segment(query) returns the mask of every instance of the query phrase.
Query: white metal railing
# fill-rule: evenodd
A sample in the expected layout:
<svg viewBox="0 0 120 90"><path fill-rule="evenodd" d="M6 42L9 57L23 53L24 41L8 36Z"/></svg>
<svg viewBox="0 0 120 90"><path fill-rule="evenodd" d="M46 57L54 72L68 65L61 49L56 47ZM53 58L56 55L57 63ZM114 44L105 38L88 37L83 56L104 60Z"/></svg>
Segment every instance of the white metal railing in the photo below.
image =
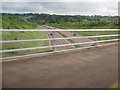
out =
<svg viewBox="0 0 120 90"><path fill-rule="evenodd" d="M117 34L115 35L107 35L93 36L88 36L84 37L86 36L80 37L70 37L62 38L58 38L44 39L39 39L25 40L12 40L0 41L0 43L10 43L23 42L32 42L39 41L43 41L56 40L62 40L71 39L75 39L86 38L90 38L103 37L110 37L115 36L113 37L117 36L115 37L119 36Z"/></svg>
<svg viewBox="0 0 120 90"><path fill-rule="evenodd" d="M59 51L54 51L50 52L40 53L28 54L19 56L15 56L2 58L3 60L7 60L12 59L18 58L31 57L32 56L33 57L41 55L44 55L49 54L47 55L55 53L64 52L68 51L68 50L61 50ZM96 47L94 46L89 46L87 47L78 48L70 49L69 50L70 51L84 49ZM114 44L118 44L118 42L114 43L112 43L104 44L105 47L106 46ZM98 48L99 47L103 46L103 45L97 45ZM11 61L12 60L10 60L10 61Z"/></svg>
<svg viewBox="0 0 120 90"><path fill-rule="evenodd" d="M3 29L5 30L0 29L0 31L4 32L8 31L7 32L15 31L13 32L24 31L26 32L27 31L118 31L118 29L41 29L43 30L37 29L32 30L34 29Z"/></svg>
<svg viewBox="0 0 120 90"><path fill-rule="evenodd" d="M105 42L113 41L117 41L119 39L113 39L111 40L106 40L98 41L86 42L82 43L68 44L59 45L49 46L39 47L29 48L15 49L8 50L4 50L0 51L0 53L11 52L20 51L33 50L37 49L50 48L57 47L70 46L75 45L88 44L96 43Z"/></svg>
<svg viewBox="0 0 120 90"><path fill-rule="evenodd" d="M105 31L118 31L118 29L63 29L65 30L61 29L41 29L43 30L35 29L36 30L30 29L11 29L13 30L9 29L5 29L1 30L0 28L0 31L5 32L22 32L20 31L29 32L27 31L32 32L39 31L37 32L41 31L39 32L47 32L45 31L49 32L53 31L51 32L60 31L66 31L64 32L69 31L78 31L82 32L80 31L84 32L88 31L92 32L92 31L96 32ZM20 51L33 50L47 48L52 48L63 47L68 46L79 45L90 44L99 43L106 42L117 41L120 39L112 39L110 40L106 40L94 41L88 42L78 43L64 44L60 45L46 46L36 47L28 48L14 49L5 50L1 50L0 53L13 52ZM115 34L113 35L103 35L89 36L74 37L57 38L42 39L38 39L24 40L12 40L0 41L0 43L11 43L24 42L28 42L43 41L48 41L46 40L50 41L55 40L60 40L73 39L88 38L92 38L107 37L115 37L119 36L119 34ZM89 45L88 47L90 47Z"/></svg>

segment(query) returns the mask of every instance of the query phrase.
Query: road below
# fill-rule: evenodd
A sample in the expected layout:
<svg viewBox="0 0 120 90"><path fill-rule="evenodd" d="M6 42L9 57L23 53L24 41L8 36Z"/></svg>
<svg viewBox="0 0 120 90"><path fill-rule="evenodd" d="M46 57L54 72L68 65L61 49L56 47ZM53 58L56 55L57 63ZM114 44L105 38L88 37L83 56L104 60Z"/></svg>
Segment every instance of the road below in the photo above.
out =
<svg viewBox="0 0 120 90"><path fill-rule="evenodd" d="M72 42L71 42L68 40L58 40L50 41L52 45L56 45L69 44L74 42L76 43L89 42L93 41L87 38L81 38L83 39L78 38L80 39L72 39ZM64 36L62 36L65 35L65 36L69 37L73 37L73 33L69 32L63 32L57 33L59 32L46 32L49 38L64 38ZM56 47L52 49L55 50L57 50L55 51L59 50L72 49L76 47L74 46L65 46L61 47ZM40 25L40 24L37 26L43 29L58 29L56 28L51 26L45 25ZM28 23L32 23L27 20L31 17L24 17L23 20ZM93 44L88 44L86 45L79 45L82 46L90 46ZM63 35L62 35L59 33L62 33ZM75 35L79 37L77 34Z"/></svg>
<svg viewBox="0 0 120 90"><path fill-rule="evenodd" d="M55 41L51 41L52 45L60 45L65 44L69 44L71 43L67 40L53 40ZM56 32L47 32L49 38L65 38L63 36ZM62 50L75 48L75 46L61 46L63 47L58 47L52 49L54 50ZM44 25L39 25L40 28L45 29L55 29L55 28L50 26Z"/></svg>
<svg viewBox="0 0 120 90"><path fill-rule="evenodd" d="M90 42L94 41L93 40L86 38L74 38L76 39L71 39L74 41L78 43ZM62 33L68 37L77 37L81 37L79 35L75 34L75 36L74 35L74 33L70 32L60 32ZM82 45L85 46L90 46L94 44L88 44L86 45Z"/></svg>
<svg viewBox="0 0 120 90"><path fill-rule="evenodd" d="M109 45L111 46L106 46L97 48L87 49L80 51L71 52L63 53L58 53L51 55L40 57L33 58L29 59L19 60L15 61L3 62L3 88L108 88L118 81L118 45Z"/></svg>
<svg viewBox="0 0 120 90"><path fill-rule="evenodd" d="M71 43L67 40L53 40L55 41L50 41L52 45L60 45L65 44L69 44ZM49 38L65 38L63 36L56 32L46 32ZM74 46L63 46L61 47L57 47L53 48L54 52L55 50L59 50L72 49L76 47ZM46 29L57 29L53 27L52 26L44 25L38 25L39 28ZM23 20L28 23L32 23L27 20L31 17L24 17Z"/></svg>

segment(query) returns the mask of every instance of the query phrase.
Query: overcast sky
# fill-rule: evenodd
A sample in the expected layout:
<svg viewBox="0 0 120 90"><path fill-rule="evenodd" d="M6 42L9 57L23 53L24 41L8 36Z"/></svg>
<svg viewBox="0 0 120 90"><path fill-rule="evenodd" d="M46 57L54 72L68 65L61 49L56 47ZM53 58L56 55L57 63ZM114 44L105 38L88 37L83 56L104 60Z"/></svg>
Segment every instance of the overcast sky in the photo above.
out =
<svg viewBox="0 0 120 90"><path fill-rule="evenodd" d="M55 14L76 15L113 15L111 16L116 15L118 15L118 1L120 0L3 0L2 5L2 12L9 13L42 13Z"/></svg>

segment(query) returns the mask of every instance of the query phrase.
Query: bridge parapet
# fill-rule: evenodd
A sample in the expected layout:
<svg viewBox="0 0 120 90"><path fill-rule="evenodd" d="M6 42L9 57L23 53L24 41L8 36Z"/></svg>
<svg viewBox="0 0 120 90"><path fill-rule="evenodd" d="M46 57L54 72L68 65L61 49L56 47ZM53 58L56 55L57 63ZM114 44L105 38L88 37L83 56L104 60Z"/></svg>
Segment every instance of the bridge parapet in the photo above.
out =
<svg viewBox="0 0 120 90"><path fill-rule="evenodd" d="M49 52L45 52L39 53L39 55L42 54L55 52L59 52L73 50L87 48L106 45L113 44L119 43L118 42L118 38L119 34L117 33L116 32L118 32L118 29L40 29L42 30L38 29L33 29L35 30L29 29L2 29L4 30L0 30L1 31L4 33L5 32L24 32L22 31L27 32L55 32L60 34L64 37L60 37L60 38L56 36L54 38L54 34L51 34L53 38L38 39L22 40L10 40L0 41L0 43L7 43L5 44L9 43L13 43L26 42L30 42L47 41L57 41L59 42L61 40L67 40L71 43L63 44L55 44L48 46L35 47L25 48L15 49L11 49L1 50L0 53L5 53L21 51L34 50L38 49L53 48L66 47L70 46L74 46L74 48L70 48L66 50L59 50L55 49ZM100 32L114 32L116 33L110 34L112 33L104 34L100 34ZM16 56L11 56L13 57L8 56L10 57L3 57L3 59L15 58ZM94 35L90 35L90 33L93 33L94 31ZM102 38L108 38L104 40L105 39L99 39ZM24 56L30 56L28 55L21 55ZM87 36L86 33L89 33ZM115 38L110 38L110 37L114 37ZM22 56L17 56L17 57L21 57ZM79 32L81 33L76 33ZM67 33L68 32L70 33ZM82 35L79 35L80 34Z"/></svg>

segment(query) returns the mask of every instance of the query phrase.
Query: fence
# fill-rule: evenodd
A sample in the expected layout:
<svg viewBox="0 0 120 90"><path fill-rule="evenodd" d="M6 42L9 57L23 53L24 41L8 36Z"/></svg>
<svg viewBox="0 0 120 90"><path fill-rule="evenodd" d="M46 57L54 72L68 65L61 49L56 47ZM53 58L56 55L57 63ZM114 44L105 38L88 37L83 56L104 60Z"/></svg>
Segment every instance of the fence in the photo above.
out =
<svg viewBox="0 0 120 90"><path fill-rule="evenodd" d="M23 40L12 40L0 41L1 44L6 43L10 43L25 42L31 42L46 41L61 40L77 39L88 38L97 38L95 39L97 40L88 42L76 43L65 44L59 45L55 45L45 46L39 47L25 48L15 49L1 50L0 53L14 52L19 51L33 50L47 48L52 48L63 47L68 46L81 45L90 44L99 43L110 42L106 44L95 44L95 46L90 46L82 47L71 49L65 50L61 50L49 52L45 52L41 53L25 55L20 56L6 57L2 59L7 59L19 57L29 56L33 55L37 55L49 53L61 52L64 51L73 50L87 48L99 46L114 44L118 43L119 38L118 40L118 38L119 34L103 35L99 35L98 36L99 32L107 31L105 32L110 32L114 31L118 32L118 29L67 29L69 30L65 29L64 30L60 29L44 29L40 30L34 29L36 30L28 29L4 29L0 31L5 32L22 32L20 31L29 32L74 32L72 31L77 32L96 32L96 35L94 36L81 36L69 37L55 38L39 39ZM97 39L102 37L116 37L115 39L103 40L99 40Z"/></svg>

